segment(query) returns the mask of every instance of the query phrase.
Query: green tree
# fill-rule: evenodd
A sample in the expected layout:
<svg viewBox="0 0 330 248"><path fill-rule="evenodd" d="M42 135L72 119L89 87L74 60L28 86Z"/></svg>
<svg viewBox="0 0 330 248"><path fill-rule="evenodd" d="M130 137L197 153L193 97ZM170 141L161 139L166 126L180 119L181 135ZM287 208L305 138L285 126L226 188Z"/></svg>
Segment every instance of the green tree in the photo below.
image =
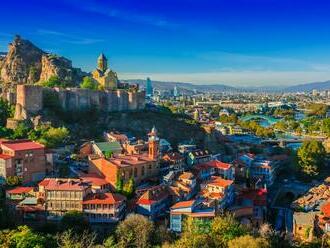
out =
<svg viewBox="0 0 330 248"><path fill-rule="evenodd" d="M192 247L193 248L197 248L202 247L207 248L211 247L215 247L214 241L211 235L210 236L211 226L211 222L210 220L207 226L209 227L205 228L205 226L206 222L202 223L192 218L187 218L184 223L183 230L181 237L175 244L173 247L188 248Z"/></svg>
<svg viewBox="0 0 330 248"><path fill-rule="evenodd" d="M324 160L326 153L325 149L322 143L322 142L316 140L312 140L310 141L304 141L303 145L299 148L297 153L298 159L298 164L302 171L306 174L310 176L312 176L317 175L320 171L320 170L324 165Z"/></svg>
<svg viewBox="0 0 330 248"><path fill-rule="evenodd" d="M20 122L14 130L12 137L13 139L17 139L26 138L30 129L29 125L25 122Z"/></svg>
<svg viewBox="0 0 330 248"><path fill-rule="evenodd" d="M7 186L13 187L16 186L20 185L22 183L22 179L20 177L16 176L9 176L6 178L6 182Z"/></svg>
<svg viewBox="0 0 330 248"><path fill-rule="evenodd" d="M51 236L47 236L47 237L37 233L33 232L29 227L25 226L19 226L17 229L9 231L1 231L0 236L0 243L1 247L8 248L44 248L53 247L55 246L54 241Z"/></svg>
<svg viewBox="0 0 330 248"><path fill-rule="evenodd" d="M131 214L123 221L119 224L116 230L116 236L118 243L119 247L129 247L144 248L151 247L153 242L153 236L154 226L152 222L145 217L141 215L135 214Z"/></svg>
<svg viewBox="0 0 330 248"><path fill-rule="evenodd" d="M5 99L0 98L0 126L5 126L6 124L7 118L13 117L14 113L14 107L9 104L8 101L4 100Z"/></svg>
<svg viewBox="0 0 330 248"><path fill-rule="evenodd" d="M48 147L53 148L58 146L64 144L69 135L69 132L67 128L63 127L56 128L52 127L51 127L46 131L42 132L39 142L43 144Z"/></svg>
<svg viewBox="0 0 330 248"><path fill-rule="evenodd" d="M316 116L323 117L325 116L328 109L329 108L328 105L321 103L312 103L306 106L307 111L306 114L308 114L310 116Z"/></svg>
<svg viewBox="0 0 330 248"><path fill-rule="evenodd" d="M103 243L104 248L116 248L118 247L116 242L113 236L109 236Z"/></svg>
<svg viewBox="0 0 330 248"><path fill-rule="evenodd" d="M256 238L250 235L245 235L243 236L237 237L233 239L228 242L228 248L266 248L270 247L266 239L262 238Z"/></svg>
<svg viewBox="0 0 330 248"><path fill-rule="evenodd" d="M80 85L81 88L86 89L97 90L99 89L99 85L97 81L92 78L88 76L86 76L85 78L84 76L82 83Z"/></svg>
<svg viewBox="0 0 330 248"><path fill-rule="evenodd" d="M227 216L220 217L216 217L213 221L211 227L211 234L213 239L215 243L220 245L221 247L225 247L227 246L229 241L241 236L246 235L247 233L246 229L242 226L235 220L233 216L229 215L225 215Z"/></svg>
<svg viewBox="0 0 330 248"><path fill-rule="evenodd" d="M95 246L96 234L85 231L82 233L77 233L70 229L62 233L57 235L56 237L57 243L57 247L62 248L94 248Z"/></svg>
<svg viewBox="0 0 330 248"><path fill-rule="evenodd" d="M122 193L123 189L123 180L119 172L117 172L116 178L116 182L115 186L117 194L118 193Z"/></svg>
<svg viewBox="0 0 330 248"><path fill-rule="evenodd" d="M129 198L133 196L135 188L134 178L132 177L124 184L123 189L123 193L125 196Z"/></svg>
<svg viewBox="0 0 330 248"><path fill-rule="evenodd" d="M11 129L9 129L5 127L0 127L0 136L1 138L6 137L4 138L11 137L13 136L13 130Z"/></svg>
<svg viewBox="0 0 330 248"><path fill-rule="evenodd" d="M64 88L69 86L69 84L63 80L62 80L57 76L51 76L48 80L41 82L41 85L45 87L51 87L49 88L58 87Z"/></svg>
<svg viewBox="0 0 330 248"><path fill-rule="evenodd" d="M322 123L321 129L323 133L325 133L329 138L330 134L330 118L327 118L323 120Z"/></svg>

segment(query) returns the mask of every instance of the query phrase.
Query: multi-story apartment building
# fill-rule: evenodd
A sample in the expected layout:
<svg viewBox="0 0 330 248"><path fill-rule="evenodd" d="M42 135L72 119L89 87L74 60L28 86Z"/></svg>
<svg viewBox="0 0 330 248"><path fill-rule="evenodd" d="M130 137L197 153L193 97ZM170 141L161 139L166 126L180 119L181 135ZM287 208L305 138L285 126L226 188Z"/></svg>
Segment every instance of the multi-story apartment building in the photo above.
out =
<svg viewBox="0 0 330 248"><path fill-rule="evenodd" d="M58 219L62 217L67 211L74 210L82 212L83 210L83 201L85 197L91 193L91 189L90 184L84 182L80 179L51 178L47 178L39 183L39 192L38 197L44 199L45 207L48 217L48 219Z"/></svg>
<svg viewBox="0 0 330 248"><path fill-rule="evenodd" d="M0 181L4 182L8 176L17 176L21 178L23 183L42 180L44 178L47 171L45 149L45 147L39 143L27 140L14 140L10 141L1 141L0 144Z"/></svg>

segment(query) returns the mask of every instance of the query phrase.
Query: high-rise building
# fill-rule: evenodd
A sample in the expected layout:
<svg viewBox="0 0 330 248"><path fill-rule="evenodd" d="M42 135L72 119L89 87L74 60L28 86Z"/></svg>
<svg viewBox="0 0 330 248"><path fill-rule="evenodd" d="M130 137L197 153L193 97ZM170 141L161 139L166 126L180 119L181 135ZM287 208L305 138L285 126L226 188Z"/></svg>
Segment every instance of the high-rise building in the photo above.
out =
<svg viewBox="0 0 330 248"><path fill-rule="evenodd" d="M173 90L173 96L176 97L178 96L178 90L176 86L175 86Z"/></svg>
<svg viewBox="0 0 330 248"><path fill-rule="evenodd" d="M151 79L148 77L146 80L146 96L150 97L153 96L153 91Z"/></svg>

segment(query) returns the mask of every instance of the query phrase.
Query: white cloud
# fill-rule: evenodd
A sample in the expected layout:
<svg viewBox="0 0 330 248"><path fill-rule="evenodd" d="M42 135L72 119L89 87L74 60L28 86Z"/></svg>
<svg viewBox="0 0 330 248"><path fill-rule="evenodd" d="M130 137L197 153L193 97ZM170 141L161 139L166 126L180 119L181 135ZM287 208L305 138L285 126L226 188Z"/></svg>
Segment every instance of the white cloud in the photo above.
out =
<svg viewBox="0 0 330 248"><path fill-rule="evenodd" d="M37 32L38 35L47 36L55 36L60 38L59 40L62 42L79 45L88 45L102 42L106 41L103 39L99 39L82 37L69 34L53 30L42 29L38 29Z"/></svg>

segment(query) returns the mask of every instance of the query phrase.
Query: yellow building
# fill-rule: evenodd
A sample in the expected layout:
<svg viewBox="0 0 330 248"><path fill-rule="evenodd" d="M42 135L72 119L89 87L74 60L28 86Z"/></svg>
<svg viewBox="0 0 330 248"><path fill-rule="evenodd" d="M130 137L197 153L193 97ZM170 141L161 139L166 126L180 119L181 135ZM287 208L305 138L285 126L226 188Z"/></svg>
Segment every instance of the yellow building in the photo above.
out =
<svg viewBox="0 0 330 248"><path fill-rule="evenodd" d="M118 78L116 72L115 72L108 68L108 63L107 59L103 53L101 53L101 54L98 58L97 63L97 67L92 73L92 77L105 89L117 89L118 87Z"/></svg>

